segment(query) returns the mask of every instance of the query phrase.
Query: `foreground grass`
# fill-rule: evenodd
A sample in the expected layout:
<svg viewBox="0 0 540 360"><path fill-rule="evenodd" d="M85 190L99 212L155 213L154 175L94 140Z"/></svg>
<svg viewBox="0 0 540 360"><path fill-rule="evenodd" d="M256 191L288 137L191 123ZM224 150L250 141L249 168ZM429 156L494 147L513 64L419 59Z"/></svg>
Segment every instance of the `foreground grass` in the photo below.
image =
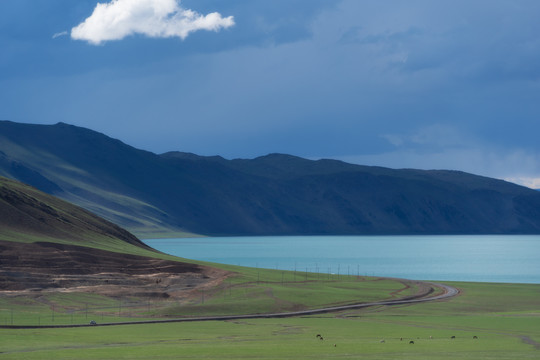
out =
<svg viewBox="0 0 540 360"><path fill-rule="evenodd" d="M462 289L462 295L451 300L403 306L373 308L326 315L283 319L263 319L240 321L218 321L109 327L62 329L0 330L0 358L13 359L149 359L318 359L325 358L358 359L540 359L540 285L449 283ZM315 334L321 334L325 340L316 339Z"/></svg>

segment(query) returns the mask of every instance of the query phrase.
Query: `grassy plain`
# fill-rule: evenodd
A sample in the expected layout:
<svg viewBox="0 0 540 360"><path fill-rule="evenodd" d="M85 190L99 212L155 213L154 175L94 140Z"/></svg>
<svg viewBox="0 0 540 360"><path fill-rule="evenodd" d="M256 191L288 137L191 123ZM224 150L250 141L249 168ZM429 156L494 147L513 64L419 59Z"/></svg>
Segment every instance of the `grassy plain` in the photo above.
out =
<svg viewBox="0 0 540 360"><path fill-rule="evenodd" d="M71 292L42 292L38 294L13 295L5 294L0 298L0 325L58 325L87 324L91 319L100 323L185 317L266 313L293 311L388 299L416 294L417 288L414 284L404 284L396 280L371 277L360 277L262 269L245 268L234 266L220 265L233 275L213 286L191 291L190 296L182 299L174 298L145 298L135 296L120 298L94 294Z"/></svg>
<svg viewBox="0 0 540 360"><path fill-rule="evenodd" d="M448 283L461 289L463 294L449 300L402 306L386 306L321 315L281 319L260 319L229 321L216 321L58 329L0 329L0 359L165 359L432 359L540 359L540 285L468 283ZM233 307L235 311L244 306L251 311L262 305L250 305L250 299L257 298L256 291L249 296L232 297L226 301L219 292L199 306L201 315L206 305L209 313L227 308L237 302L241 304ZM377 297L388 292L392 284L369 280L365 282L375 284L380 287ZM322 283L308 296L293 295L309 302L318 297L316 291L321 290ZM350 279L336 280L331 286L344 287L355 283ZM334 301L335 297L323 295L321 301ZM259 281L259 290L268 286ZM322 334L324 340L317 339L315 334ZM291 285L291 294L296 287Z"/></svg>

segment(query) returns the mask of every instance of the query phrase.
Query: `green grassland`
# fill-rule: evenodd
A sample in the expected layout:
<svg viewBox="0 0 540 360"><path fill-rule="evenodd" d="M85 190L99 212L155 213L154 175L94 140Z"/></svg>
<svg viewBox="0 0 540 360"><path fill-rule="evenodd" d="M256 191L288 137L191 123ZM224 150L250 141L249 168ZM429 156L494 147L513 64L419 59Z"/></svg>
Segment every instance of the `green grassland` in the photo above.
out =
<svg viewBox="0 0 540 360"><path fill-rule="evenodd" d="M461 289L462 295L448 300L410 305L376 307L330 314L280 319L261 319L194 322L57 329L0 329L0 358L13 359L206 359L319 359L323 358L358 359L540 359L540 285L468 283L448 283ZM271 309L276 303L275 294L281 291L289 296L280 295L294 302L306 301L308 307L323 303L342 303L340 289L354 288L362 301L362 294L376 298L396 290L396 283L371 278L363 280L345 277L331 280L316 279L317 274L307 274L314 277L311 281L279 286L268 279L261 281L261 270L249 269L246 279L251 280L256 272L260 280L244 282L241 277L229 280L231 288L224 287L212 294L206 294L206 300L186 307L193 316L221 312L249 312L259 309ZM48 299L58 306L57 320L62 318L60 308L74 307L83 302L112 309L110 317L105 317L105 321L118 319L118 311L128 313L128 307L118 309L118 303L92 295L74 294L69 297ZM174 307L151 307L147 312L148 317L174 314ZM46 317L51 317L51 310L45 312L39 308L34 310ZM335 288L337 295L324 294L326 286L329 294ZM315 334L321 334L325 340L319 340ZM296 292L302 284L310 285ZM63 316L64 323L69 322L69 317ZM20 304L21 309L33 304ZM273 277L282 280L279 272ZM0 318L8 315L4 309ZM323 292L318 300L318 290ZM302 296L303 290L310 293ZM184 315L186 309L178 313ZM83 311L79 316L87 316Z"/></svg>
<svg viewBox="0 0 540 360"><path fill-rule="evenodd" d="M415 294L418 288L413 284L404 284L396 280L370 277L343 276L313 273L245 268L234 266L220 265L230 272L230 276L215 286L194 290L189 298L182 299L174 298L149 298L135 297L115 298L94 294L71 292L42 292L38 294L20 295L12 295L6 294L0 298L0 325L66 325L87 324L91 319L101 323L178 318L200 316L268 313L294 311L396 298ZM217 265L201 262L196 262L205 265Z"/></svg>

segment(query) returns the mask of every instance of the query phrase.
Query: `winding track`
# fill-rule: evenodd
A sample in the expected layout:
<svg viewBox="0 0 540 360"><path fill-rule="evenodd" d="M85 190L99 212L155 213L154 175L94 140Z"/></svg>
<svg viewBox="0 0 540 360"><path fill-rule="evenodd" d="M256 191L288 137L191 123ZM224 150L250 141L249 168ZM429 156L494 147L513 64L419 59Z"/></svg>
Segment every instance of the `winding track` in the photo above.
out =
<svg viewBox="0 0 540 360"><path fill-rule="evenodd" d="M363 303L316 309L281 313L257 314L201 317L158 320L106 323L94 325L87 324L71 325L56 325L28 326L6 325L0 327L4 329L24 329L65 328L107 326L133 325L165 323L186 322L209 321L219 321L245 319L270 318L278 318L302 316L326 313L377 306L384 306L410 304L432 301L450 298L459 294L459 290L451 286L437 283L418 282L429 286L430 290L423 294L392 300ZM435 288L443 289L443 293L435 296L429 296Z"/></svg>

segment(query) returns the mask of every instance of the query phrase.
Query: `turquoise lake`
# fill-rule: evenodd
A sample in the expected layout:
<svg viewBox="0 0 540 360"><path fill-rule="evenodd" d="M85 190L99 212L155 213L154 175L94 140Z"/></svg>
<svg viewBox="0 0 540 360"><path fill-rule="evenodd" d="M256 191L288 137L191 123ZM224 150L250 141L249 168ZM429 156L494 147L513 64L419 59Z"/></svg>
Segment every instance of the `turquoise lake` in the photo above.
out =
<svg viewBox="0 0 540 360"><path fill-rule="evenodd" d="M192 238L143 240L150 246L160 251L185 258L220 263L262 268L304 271L324 273L394 277L422 280L436 280L519 283L540 283L540 236L510 235L490 236L484 236L297 236Z"/></svg>

